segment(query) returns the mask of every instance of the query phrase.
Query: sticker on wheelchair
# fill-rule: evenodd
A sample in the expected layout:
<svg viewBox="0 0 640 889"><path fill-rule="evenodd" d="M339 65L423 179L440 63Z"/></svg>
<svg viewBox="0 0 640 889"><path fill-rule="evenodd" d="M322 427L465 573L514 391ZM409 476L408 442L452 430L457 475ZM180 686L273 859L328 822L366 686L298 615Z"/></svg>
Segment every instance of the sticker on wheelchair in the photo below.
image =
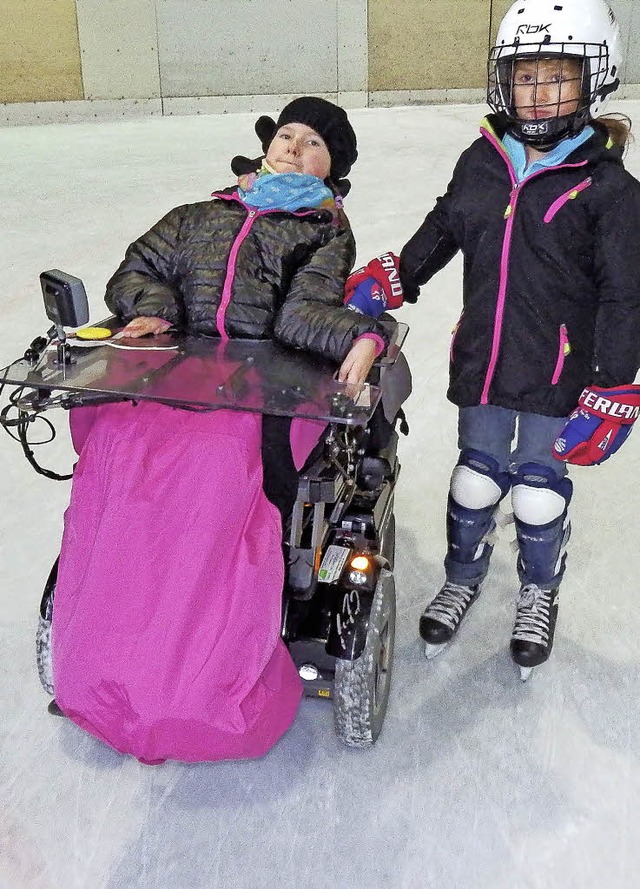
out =
<svg viewBox="0 0 640 889"><path fill-rule="evenodd" d="M337 583L342 573L343 568L351 553L351 549L346 547L330 545L325 552L320 567L318 577L321 582L329 584Z"/></svg>

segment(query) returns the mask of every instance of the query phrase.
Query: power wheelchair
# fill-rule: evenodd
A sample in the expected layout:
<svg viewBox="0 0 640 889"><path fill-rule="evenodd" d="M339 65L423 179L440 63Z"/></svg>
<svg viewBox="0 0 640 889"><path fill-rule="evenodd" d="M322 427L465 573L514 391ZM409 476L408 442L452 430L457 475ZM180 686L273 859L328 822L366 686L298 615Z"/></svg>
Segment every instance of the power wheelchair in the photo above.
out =
<svg viewBox="0 0 640 889"><path fill-rule="evenodd" d="M389 319L391 342L385 357L377 363L365 388L357 393L335 380L333 366L308 356L286 350L269 341L218 340L166 334L149 344L117 342L110 337L120 327L114 317L100 324L106 331L107 341L82 339L82 330L67 334L64 326L79 327L89 321L82 284L73 277L55 270L42 274L46 311L55 324L45 337L35 339L22 357L0 372L0 387L14 386L0 415L0 422L19 443L32 466L52 478L69 478L44 469L35 461L28 431L45 412L55 407L65 409L116 401L154 400L187 410L243 410L278 416L307 418L326 422L325 430L299 475L297 496L291 514L284 523L283 549L285 564L281 635L299 672L305 696L332 700L336 734L347 746L366 747L375 743L381 731L389 698L395 633L396 599L393 570L395 547L394 493L400 470L396 425L407 432L401 405L410 391L410 374L401 350L408 328ZM51 570L42 596L36 640L37 667L41 683L48 694L55 695L51 657L51 635L58 561ZM54 699L49 712L57 712Z"/></svg>

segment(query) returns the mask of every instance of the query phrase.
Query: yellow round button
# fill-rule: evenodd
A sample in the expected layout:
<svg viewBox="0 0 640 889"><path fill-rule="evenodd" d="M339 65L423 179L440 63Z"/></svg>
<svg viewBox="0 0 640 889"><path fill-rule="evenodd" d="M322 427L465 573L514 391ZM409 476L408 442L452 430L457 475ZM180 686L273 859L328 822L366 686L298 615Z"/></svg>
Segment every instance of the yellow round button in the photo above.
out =
<svg viewBox="0 0 640 889"><path fill-rule="evenodd" d="M100 327L88 327L76 331L76 337L85 340L99 340L108 338L112 336L112 331L106 328Z"/></svg>

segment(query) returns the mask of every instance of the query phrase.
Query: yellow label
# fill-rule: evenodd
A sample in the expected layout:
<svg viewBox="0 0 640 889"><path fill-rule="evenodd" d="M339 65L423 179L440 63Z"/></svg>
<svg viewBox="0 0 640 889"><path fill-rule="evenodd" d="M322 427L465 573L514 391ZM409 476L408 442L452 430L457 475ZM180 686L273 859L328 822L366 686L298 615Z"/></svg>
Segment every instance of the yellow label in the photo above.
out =
<svg viewBox="0 0 640 889"><path fill-rule="evenodd" d="M319 697L328 698L330 697L330 690L328 689L319 689L317 693Z"/></svg>

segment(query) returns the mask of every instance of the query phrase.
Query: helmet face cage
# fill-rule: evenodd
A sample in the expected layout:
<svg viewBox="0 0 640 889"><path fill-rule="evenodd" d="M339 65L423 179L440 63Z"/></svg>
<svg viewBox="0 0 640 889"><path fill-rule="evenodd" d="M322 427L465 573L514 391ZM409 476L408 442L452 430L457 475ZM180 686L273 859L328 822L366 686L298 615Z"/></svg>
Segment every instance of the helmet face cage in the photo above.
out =
<svg viewBox="0 0 640 889"><path fill-rule="evenodd" d="M489 56L487 101L491 108L505 119L510 131L523 142L547 150L566 136L579 133L589 121L602 113L608 97L619 86L620 46L620 30L614 14L606 0L516 0L507 11L499 26L494 47ZM578 90L567 81L577 78L575 60L580 60L582 67L582 89ZM532 87L538 83L538 102L531 97ZM553 107L555 99L560 92L567 98ZM516 70L517 62L530 62L526 69ZM563 75L561 67L566 59L569 78ZM545 73L556 85L549 84L543 85ZM554 59L555 67L541 62Z"/></svg>
<svg viewBox="0 0 640 889"><path fill-rule="evenodd" d="M492 110L506 117L508 129L520 141L541 149L550 148L564 137L579 133L589 121L591 106L596 102L609 67L609 54L606 44L557 44L545 43L520 45L516 44L495 46L489 56L487 101ZM529 83L519 86L515 82L519 61L528 64ZM540 62L557 62L551 81L544 68Z"/></svg>

